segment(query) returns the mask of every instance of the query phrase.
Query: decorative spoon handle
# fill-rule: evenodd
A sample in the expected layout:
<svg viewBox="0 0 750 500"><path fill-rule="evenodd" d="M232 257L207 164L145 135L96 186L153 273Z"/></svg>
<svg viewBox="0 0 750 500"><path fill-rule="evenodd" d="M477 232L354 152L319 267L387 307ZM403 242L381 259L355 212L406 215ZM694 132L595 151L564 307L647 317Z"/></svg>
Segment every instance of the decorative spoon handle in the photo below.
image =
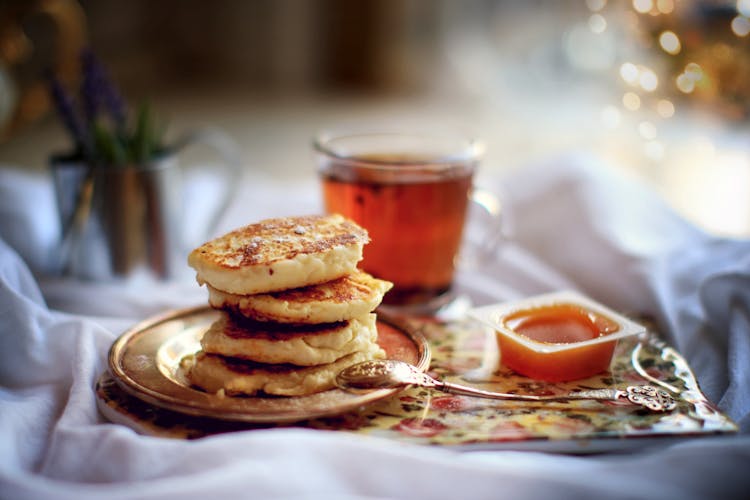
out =
<svg viewBox="0 0 750 500"><path fill-rule="evenodd" d="M393 360L373 360L357 364L343 370L337 377L337 384L344 389L351 390L398 387L413 385L434 389L449 393L497 400L543 402L582 400L612 401L625 400L655 412L670 411L677 406L675 399L664 390L648 385L628 387L624 390L612 389L598 389L572 392L560 395L537 395L504 393L487 391L449 382L438 380L420 371L414 366L404 362Z"/></svg>
<svg viewBox="0 0 750 500"><path fill-rule="evenodd" d="M599 389L583 391L578 391L560 395L544 395L540 396L534 395L503 393L482 390L453 383L436 380L432 387L447 393L491 399L539 402L560 402L574 400L588 400L611 401L625 400L653 411L668 411L676 408L676 401L665 391L649 385L637 386L629 386L625 390L609 389Z"/></svg>

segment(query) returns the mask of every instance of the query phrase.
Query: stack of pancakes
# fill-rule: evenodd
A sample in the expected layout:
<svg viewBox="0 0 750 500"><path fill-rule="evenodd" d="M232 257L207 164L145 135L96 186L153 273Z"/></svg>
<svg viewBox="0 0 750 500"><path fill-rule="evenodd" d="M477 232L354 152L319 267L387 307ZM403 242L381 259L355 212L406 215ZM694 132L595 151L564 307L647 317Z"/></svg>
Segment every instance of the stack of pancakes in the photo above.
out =
<svg viewBox="0 0 750 500"><path fill-rule="evenodd" d="M257 393L288 396L306 395L333 388L338 371L355 363L385 356L377 341L376 317L373 311L393 284L375 278L357 269L363 246L370 240L365 230L339 215L270 219L238 229L205 244L191 252L187 262L196 270L198 283L208 285L210 306L222 311L221 317L207 330L201 341L202 350L185 362L187 376L193 384L209 392L252 395Z"/></svg>

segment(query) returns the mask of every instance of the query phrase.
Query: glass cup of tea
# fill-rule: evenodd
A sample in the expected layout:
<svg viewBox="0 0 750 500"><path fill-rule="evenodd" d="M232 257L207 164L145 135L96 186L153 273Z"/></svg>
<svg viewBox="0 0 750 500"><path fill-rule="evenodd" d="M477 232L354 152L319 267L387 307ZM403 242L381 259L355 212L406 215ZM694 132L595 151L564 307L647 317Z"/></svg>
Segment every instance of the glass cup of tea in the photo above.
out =
<svg viewBox="0 0 750 500"><path fill-rule="evenodd" d="M449 300L466 221L468 207L473 195L473 177L485 149L479 141L441 132L413 133L396 132L350 133L322 132L314 141L318 173L321 178L325 210L329 213L339 213L353 220L369 231L371 241L365 248L361 268L376 277L393 282L394 286L384 299L386 305L435 309Z"/></svg>

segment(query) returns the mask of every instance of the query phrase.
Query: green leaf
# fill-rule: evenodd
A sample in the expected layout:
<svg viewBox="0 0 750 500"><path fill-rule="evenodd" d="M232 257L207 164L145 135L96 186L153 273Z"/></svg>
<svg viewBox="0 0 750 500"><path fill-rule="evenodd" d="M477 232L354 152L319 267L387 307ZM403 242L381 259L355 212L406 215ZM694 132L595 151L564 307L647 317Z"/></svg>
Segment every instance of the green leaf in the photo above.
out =
<svg viewBox="0 0 750 500"><path fill-rule="evenodd" d="M135 129L133 135L131 148L133 160L139 163L144 163L151 160L159 147L159 139L157 136L156 127L150 106L146 101L139 106L136 120Z"/></svg>
<svg viewBox="0 0 750 500"><path fill-rule="evenodd" d="M95 121L92 126L93 130L95 156L94 161L100 165L123 166L129 161L126 146L118 135L107 128L99 121Z"/></svg>
<svg viewBox="0 0 750 500"><path fill-rule="evenodd" d="M152 111L148 103L144 102L138 108L133 120L124 128L118 127L110 120L100 117L92 122L90 126L90 134L93 142L92 149L87 160L92 164L100 166L123 166L128 164L143 165L147 163L164 150L163 142L164 127L157 124Z"/></svg>

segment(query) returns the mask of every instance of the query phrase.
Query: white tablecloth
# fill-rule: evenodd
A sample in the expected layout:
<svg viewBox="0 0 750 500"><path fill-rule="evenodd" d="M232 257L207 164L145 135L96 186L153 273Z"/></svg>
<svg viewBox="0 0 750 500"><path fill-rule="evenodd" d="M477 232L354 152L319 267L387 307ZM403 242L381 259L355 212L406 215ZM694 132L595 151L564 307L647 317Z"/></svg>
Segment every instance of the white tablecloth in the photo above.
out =
<svg viewBox="0 0 750 500"><path fill-rule="evenodd" d="M459 283L478 303L565 288L576 288L617 310L654 315L667 339L688 358L706 395L742 427L740 435L671 442L637 452L580 457L530 452L491 451L469 452L401 444L381 439L302 429L251 430L187 442L142 436L125 427L106 422L97 412L93 388L96 377L105 369L107 349L118 334L137 321L165 309L203 303L206 293L190 280L162 284L141 276L120 284L88 284L39 276L53 244L51 191L45 181L0 169L0 498L208 498L226 495L255 498L680 498L747 498L750 482L750 242L709 237L676 216L650 191L586 159L569 158L522 170L511 178L489 180L487 188L503 191L513 235L499 250L493 263L461 273ZM319 211L317 187L310 183L284 189L268 179L253 178L242 184L244 189L217 232L265 217Z"/></svg>

